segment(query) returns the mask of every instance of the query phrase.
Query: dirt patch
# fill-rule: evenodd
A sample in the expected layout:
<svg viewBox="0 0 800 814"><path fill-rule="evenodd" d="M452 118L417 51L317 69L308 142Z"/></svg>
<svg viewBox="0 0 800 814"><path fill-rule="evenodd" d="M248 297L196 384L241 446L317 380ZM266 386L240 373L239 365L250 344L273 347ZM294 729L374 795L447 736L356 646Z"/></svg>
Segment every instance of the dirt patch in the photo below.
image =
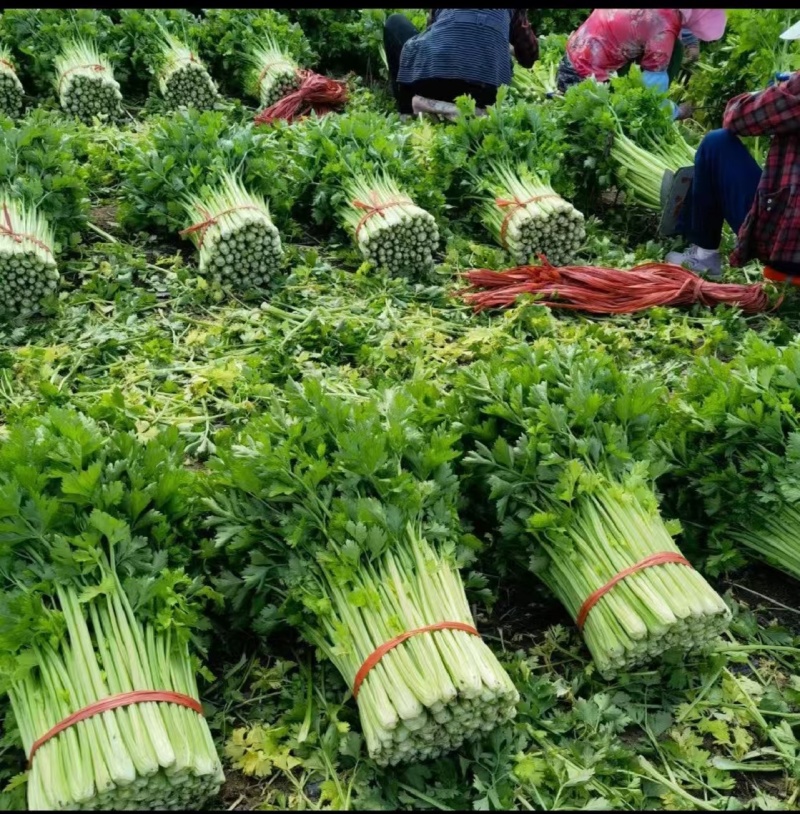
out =
<svg viewBox="0 0 800 814"><path fill-rule="evenodd" d="M107 232L112 233L119 230L119 225L117 221L118 206L112 203L111 205L99 206L92 209L90 215L90 220L101 229Z"/></svg>
<svg viewBox="0 0 800 814"><path fill-rule="evenodd" d="M724 587L730 587L737 599L752 608L759 608L763 611L757 615L762 625L768 625L771 619L775 619L795 635L800 635L800 586L797 580L777 570L765 565L755 564L723 583Z"/></svg>
<svg viewBox="0 0 800 814"><path fill-rule="evenodd" d="M257 808L265 800L261 781L237 772L226 770L226 780L214 805L215 810L251 811Z"/></svg>

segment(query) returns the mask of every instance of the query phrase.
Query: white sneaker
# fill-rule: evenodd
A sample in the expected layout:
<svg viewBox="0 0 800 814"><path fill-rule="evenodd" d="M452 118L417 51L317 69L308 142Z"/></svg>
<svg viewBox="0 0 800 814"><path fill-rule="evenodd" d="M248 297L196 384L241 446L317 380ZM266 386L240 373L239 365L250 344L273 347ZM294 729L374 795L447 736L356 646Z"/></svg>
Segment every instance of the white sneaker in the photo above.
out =
<svg viewBox="0 0 800 814"><path fill-rule="evenodd" d="M665 262L686 267L698 274L712 278L718 278L722 276L721 259L720 251L708 252L693 244L684 252L671 252L666 255Z"/></svg>

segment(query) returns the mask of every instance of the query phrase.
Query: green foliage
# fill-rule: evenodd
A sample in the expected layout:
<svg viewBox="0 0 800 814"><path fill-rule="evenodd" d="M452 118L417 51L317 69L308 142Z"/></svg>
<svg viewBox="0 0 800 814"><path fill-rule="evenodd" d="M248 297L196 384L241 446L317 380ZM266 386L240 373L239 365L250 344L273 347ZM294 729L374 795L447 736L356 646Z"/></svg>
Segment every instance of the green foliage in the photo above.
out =
<svg viewBox="0 0 800 814"><path fill-rule="evenodd" d="M52 225L58 246L66 249L78 244L88 216L90 168L86 164L89 147L89 135L86 129L78 125L67 124L57 116L46 111L34 111L27 119L16 123L9 119L0 120L3 137L0 143L0 181L10 189L12 195L39 209Z"/></svg>
<svg viewBox="0 0 800 814"><path fill-rule="evenodd" d="M278 11L271 9L207 9L201 24L196 30L201 56L213 78L218 82L222 92L234 96L242 96L252 65L249 60L252 51L263 44L264 37L268 36L280 44L296 61L302 67L310 67L314 60L314 54L302 29Z"/></svg>
<svg viewBox="0 0 800 814"><path fill-rule="evenodd" d="M725 36L716 43L702 44L700 61L695 68L686 88L687 96L697 105L702 105L696 116L697 120L708 129L720 128L725 107L730 99L744 92L754 92L765 88L776 72L800 70L800 51L796 42L780 40L779 35L798 19L793 9L729 9Z"/></svg>
<svg viewBox="0 0 800 814"><path fill-rule="evenodd" d="M65 43L75 39L83 39L94 42L100 52L108 57L114 68L115 77L124 89L130 77L127 61L127 53L122 46L118 30L109 14L102 10L78 9L65 11L59 8L46 9L15 9L3 11L0 17L0 39L12 44L19 59L19 76L26 90L48 98L54 98L54 60L62 50Z"/></svg>
<svg viewBox="0 0 800 814"><path fill-rule="evenodd" d="M129 56L130 72L130 81L125 93L145 96L156 88L155 77L164 60L163 35L165 31L175 36L190 47L194 47L194 42L198 36L200 23L192 13L184 9L163 9L155 10L123 9L119 11L118 34L120 49Z"/></svg>
<svg viewBox="0 0 800 814"><path fill-rule="evenodd" d="M569 35L579 27L588 17L593 9L559 8L561 9L528 9L528 18L534 31L540 36L552 34Z"/></svg>

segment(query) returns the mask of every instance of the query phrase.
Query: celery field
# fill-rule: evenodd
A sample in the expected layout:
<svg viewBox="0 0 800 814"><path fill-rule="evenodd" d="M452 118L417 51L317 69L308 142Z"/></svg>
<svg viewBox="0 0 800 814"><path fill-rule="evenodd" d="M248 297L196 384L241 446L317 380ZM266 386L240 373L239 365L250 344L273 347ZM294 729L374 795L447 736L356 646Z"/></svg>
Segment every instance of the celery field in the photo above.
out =
<svg viewBox="0 0 800 814"><path fill-rule="evenodd" d="M684 246L658 234L663 172L690 165L703 134L718 127L728 98L764 87L776 71L800 69L800 51L777 37L795 19L785 10L730 10L726 33L672 84L670 99L696 103L694 118L676 124L638 72L552 94L564 43L590 10L529 10L541 51L533 70L519 68L485 115L462 98L454 122L399 116L390 92L382 34L387 15L400 11L422 29L428 10L16 10L0 11L0 420L0 807L4 810L800 810L800 302L796 289L763 281L761 263L723 270L723 282L750 294L602 316L568 304L566 293L477 295L474 281L514 267L540 265L559 285L558 266L630 270ZM310 71L340 82L344 104L257 124L255 116L301 91ZM769 146L763 138L744 141L761 163ZM736 237L725 227L722 250L726 259Z"/></svg>

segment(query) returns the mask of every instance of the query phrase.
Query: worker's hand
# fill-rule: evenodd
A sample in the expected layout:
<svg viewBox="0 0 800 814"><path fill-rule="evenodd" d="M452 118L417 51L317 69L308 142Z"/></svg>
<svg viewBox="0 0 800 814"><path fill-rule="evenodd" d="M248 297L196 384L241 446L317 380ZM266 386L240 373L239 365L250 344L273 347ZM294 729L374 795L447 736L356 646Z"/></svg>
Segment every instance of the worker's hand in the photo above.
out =
<svg viewBox="0 0 800 814"><path fill-rule="evenodd" d="M675 118L676 121L686 120L692 117L696 107L690 102L684 102L678 106Z"/></svg>

